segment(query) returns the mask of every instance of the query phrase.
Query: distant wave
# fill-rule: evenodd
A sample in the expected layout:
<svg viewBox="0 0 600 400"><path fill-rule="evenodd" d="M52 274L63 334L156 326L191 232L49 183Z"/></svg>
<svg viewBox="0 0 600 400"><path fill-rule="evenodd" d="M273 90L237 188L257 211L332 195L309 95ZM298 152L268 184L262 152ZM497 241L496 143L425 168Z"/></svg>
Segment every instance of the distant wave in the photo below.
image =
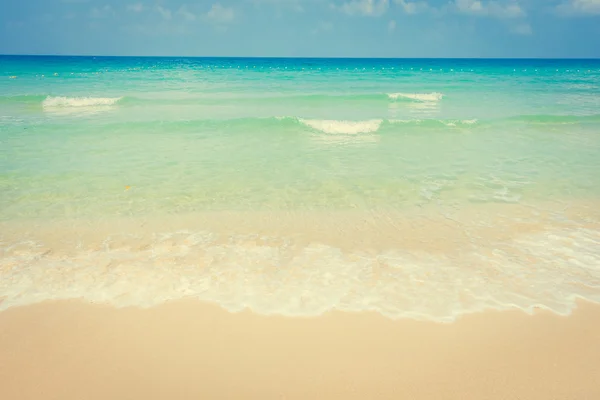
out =
<svg viewBox="0 0 600 400"><path fill-rule="evenodd" d="M307 118L292 116L268 117L250 117L219 119L202 118L186 120L161 121L158 125L155 120L122 122L118 123L106 121L106 124L116 128L141 129L148 131L170 129L181 131L188 131L202 132L203 130L222 129L229 131L251 131L255 132L270 131L287 132L310 131L320 134L329 135L366 135L376 133L387 134L436 130L472 130L484 128L489 129L499 129L508 128L512 125L547 125L596 124L600 123L600 114L588 116L561 116L541 115L531 116L527 115L496 119L483 119L467 118L463 119L425 118L388 119L376 118L360 120ZM64 107L48 108L47 111L56 112L81 112L108 109L110 106L98 106L94 107Z"/></svg>
<svg viewBox="0 0 600 400"><path fill-rule="evenodd" d="M384 120L378 119L359 121L333 120L298 119L299 122L309 127L322 132L330 134L352 134L369 133L377 131L380 127L383 121Z"/></svg>
<svg viewBox="0 0 600 400"><path fill-rule="evenodd" d="M388 94L389 99L393 100L397 100L401 98L425 102L436 102L441 101L444 95L441 93L434 92L432 93L392 93Z"/></svg>
<svg viewBox="0 0 600 400"><path fill-rule="evenodd" d="M232 96L225 94L215 94L197 93L196 95L179 98L149 98L129 96L113 97L60 96L48 95L32 95L0 96L0 103L6 103L27 104L31 105L40 104L44 107L84 107L103 106L119 104L125 106L170 105L218 105L271 104L310 105L321 106L325 104L346 103L346 102L370 104L395 102L434 103L439 102L443 97L442 93L431 93L303 93L295 93L272 95L253 94Z"/></svg>
<svg viewBox="0 0 600 400"><path fill-rule="evenodd" d="M350 136L354 137L371 135L375 133L391 133L414 132L422 130L449 129L475 129L479 124L478 120L430 119L408 119L404 120L392 119L367 119L363 120L329 119L314 119L291 116L284 116L280 117L219 119L202 119L171 121L161 121L159 125L154 121L137 121L113 123L107 121L107 125L119 129L141 130L145 132L160 131L167 129L179 132L210 132L216 130L255 132L275 132L282 134L305 132L311 132L318 135L329 136L333 141L333 137Z"/></svg>
<svg viewBox="0 0 600 400"><path fill-rule="evenodd" d="M375 119L354 121L344 120L332 120L304 119L292 117L287 117L291 120L296 120L302 124L312 129L328 134L347 134L352 135L378 132L382 126L401 124L416 126L431 127L439 126L454 127L462 125L473 125L479 122L475 119L467 120L445 120L437 119L421 120L417 119L401 120L391 120Z"/></svg>
<svg viewBox="0 0 600 400"><path fill-rule="evenodd" d="M379 101L383 111L390 101L407 101L410 107L417 106L434 106L445 95L435 93L345 94L334 95L326 94L306 94L260 97L245 97L221 98L212 96L177 99L149 99L128 96L112 97L85 97L41 95L37 94L27 95L0 96L0 104L19 104L31 109L38 109L54 113L76 114L106 111L117 105L121 107L146 107L150 110L155 105L173 105L202 106L229 105L239 107L275 104L282 105L291 110L297 106L299 113L306 113L306 105L320 109L332 104L338 107L343 106L345 102L359 102L348 105L351 108ZM391 124L404 124L409 123L423 127L446 126L463 126L483 123L492 125L505 124L563 125L568 124L595 124L600 122L600 114L583 115L526 114L508 116L492 119L458 118L436 119L386 119L382 117L356 121L341 119L316 119L302 116L230 118L228 124L236 125L241 124L262 125L272 123L281 125L283 120L293 124L300 124L308 128L330 134L343 133L352 134L373 132ZM173 121L174 124L193 125L218 125L226 121L222 119L198 119L189 121Z"/></svg>
<svg viewBox="0 0 600 400"><path fill-rule="evenodd" d="M473 125L479 122L477 119L460 120L428 119L423 120L417 119L411 119L405 120L393 119L386 122L393 124L411 124L415 125L428 126L443 125L449 127L453 127L461 125Z"/></svg>
<svg viewBox="0 0 600 400"><path fill-rule="evenodd" d="M121 97L110 98L94 97L57 97L49 96L42 102L43 108L66 107L85 107L108 106L116 105L115 104L123 98Z"/></svg>

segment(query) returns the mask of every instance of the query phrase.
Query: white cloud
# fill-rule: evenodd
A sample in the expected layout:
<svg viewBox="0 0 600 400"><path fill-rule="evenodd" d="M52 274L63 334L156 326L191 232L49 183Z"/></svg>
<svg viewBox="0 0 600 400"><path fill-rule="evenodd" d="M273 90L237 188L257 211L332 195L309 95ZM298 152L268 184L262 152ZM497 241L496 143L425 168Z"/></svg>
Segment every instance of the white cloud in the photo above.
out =
<svg viewBox="0 0 600 400"><path fill-rule="evenodd" d="M196 15L190 11L185 4L181 6L177 12L177 14L187 21L195 21L196 19Z"/></svg>
<svg viewBox="0 0 600 400"><path fill-rule="evenodd" d="M556 9L559 14L566 15L600 15L600 0L567 0L557 6Z"/></svg>
<svg viewBox="0 0 600 400"><path fill-rule="evenodd" d="M332 6L332 8L340 10L345 13L349 15L375 16L379 16L384 14L387 10L389 6L389 0L352 0L352 1L345 3L340 6Z"/></svg>
<svg viewBox="0 0 600 400"><path fill-rule="evenodd" d="M139 13L140 11L141 13L144 9L144 7L142 3L133 3L135 4L130 4L127 6L127 10Z"/></svg>
<svg viewBox="0 0 600 400"><path fill-rule="evenodd" d="M396 0L393 0L397 5L401 7L406 14L415 14L428 11L432 11L435 9L426 2L424 1Z"/></svg>
<svg viewBox="0 0 600 400"><path fill-rule="evenodd" d="M500 18L518 18L526 16L525 11L520 6L516 0L504 1L493 1L483 2L480 0L455 0L453 4L456 10L460 13L478 16L484 16Z"/></svg>
<svg viewBox="0 0 600 400"><path fill-rule="evenodd" d="M220 3L216 3L212 5L211 9L207 12L205 16L214 23L223 24L232 22L235 18L235 13L232 7L223 7Z"/></svg>
<svg viewBox="0 0 600 400"><path fill-rule="evenodd" d="M175 19L178 17L186 21L195 21L198 17L191 11L186 4L184 4L176 11L175 11L157 4L153 9L153 10L161 16L163 20L170 21ZM127 10L138 13L140 13L149 9L141 3L136 3L127 5Z"/></svg>
<svg viewBox="0 0 600 400"><path fill-rule="evenodd" d="M479 14L484 12L483 6L480 0L455 0L455 6L459 12L471 14Z"/></svg>
<svg viewBox="0 0 600 400"><path fill-rule="evenodd" d="M395 31L396 27L396 21L394 20L390 20L388 24L388 32L391 33Z"/></svg>
<svg viewBox="0 0 600 400"><path fill-rule="evenodd" d="M301 3L304 1L300 0L246 0L248 1L256 6L268 5L276 8L280 10L283 9L290 9L296 12L304 12L304 7Z"/></svg>
<svg viewBox="0 0 600 400"><path fill-rule="evenodd" d="M168 20L172 19L172 11L159 5L158 4L155 8L155 9L164 19Z"/></svg>
<svg viewBox="0 0 600 400"><path fill-rule="evenodd" d="M156 5L152 7L148 7L140 3L132 4L127 7L128 10L136 12L150 11L161 17L153 26L140 24L130 26L125 29L131 32L148 35L155 35L159 33L171 35L182 35L190 32L191 23L195 21L203 21L212 23L217 30L226 30L227 24L235 20L236 14L233 8L224 6L217 2L212 5L208 11L204 12L199 12L193 5L183 4L178 8L169 9L166 6Z"/></svg>
<svg viewBox="0 0 600 400"><path fill-rule="evenodd" d="M482 16L498 18L518 18L525 17L526 13L517 0L452 0L444 6L437 7L430 5L428 1L424 0L351 0L339 5L331 4L331 8L341 11L349 15L380 16L386 13L389 8L391 1L402 10L406 14L432 13L441 15L450 12L455 12L475 16ZM595 2L600 0L571 0L574 1L591 1ZM257 1L277 1L275 0L254 0Z"/></svg>

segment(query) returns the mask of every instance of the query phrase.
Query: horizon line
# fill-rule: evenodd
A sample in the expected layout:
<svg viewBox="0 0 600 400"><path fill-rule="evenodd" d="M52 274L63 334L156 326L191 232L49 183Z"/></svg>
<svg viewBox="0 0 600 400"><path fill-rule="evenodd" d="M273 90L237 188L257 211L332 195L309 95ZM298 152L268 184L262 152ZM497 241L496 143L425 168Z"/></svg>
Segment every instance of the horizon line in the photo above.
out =
<svg viewBox="0 0 600 400"><path fill-rule="evenodd" d="M371 57L349 56L331 56L327 57L321 56L223 56L205 55L201 56L167 55L112 55L58 54L20 54L18 53L8 54L1 53L0 57L56 57L107 58L187 58L210 59L319 59L323 60L328 59L335 59L358 60L364 59L373 60L424 60L428 59L435 60L443 59L454 60L600 60L600 57Z"/></svg>

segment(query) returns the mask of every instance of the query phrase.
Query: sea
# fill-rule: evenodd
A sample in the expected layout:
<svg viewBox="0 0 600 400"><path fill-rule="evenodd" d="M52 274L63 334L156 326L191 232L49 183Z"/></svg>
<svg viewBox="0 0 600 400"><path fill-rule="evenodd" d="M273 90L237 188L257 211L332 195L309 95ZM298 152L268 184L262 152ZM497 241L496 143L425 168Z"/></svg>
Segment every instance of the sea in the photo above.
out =
<svg viewBox="0 0 600 400"><path fill-rule="evenodd" d="M71 299L120 307L151 307L185 298L214 303L234 313L248 309L259 314L306 318L334 311L379 313L387 317L450 322L465 314L484 311L520 309L530 314L541 308L567 316L581 300L600 302L600 60L486 59L137 58L132 57L0 56L0 310L47 301Z"/></svg>

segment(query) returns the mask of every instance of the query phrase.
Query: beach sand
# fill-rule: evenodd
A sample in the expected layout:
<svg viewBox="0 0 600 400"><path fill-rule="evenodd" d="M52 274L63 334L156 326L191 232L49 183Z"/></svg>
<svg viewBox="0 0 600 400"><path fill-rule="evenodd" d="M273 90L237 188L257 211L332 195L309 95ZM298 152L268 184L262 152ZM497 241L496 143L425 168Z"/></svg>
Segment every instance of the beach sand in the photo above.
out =
<svg viewBox="0 0 600 400"><path fill-rule="evenodd" d="M46 400L207 399L499 399L579 400L600 398L600 306L581 302L571 316L563 317L540 310L532 316L519 311L489 312L467 315L452 323L444 324L406 319L394 321L373 313L358 314L335 312L312 318L293 318L257 315L249 311L230 313L217 306L186 299L151 308L117 308L74 301L50 302L8 309L0 314L0 400L42 399Z"/></svg>

